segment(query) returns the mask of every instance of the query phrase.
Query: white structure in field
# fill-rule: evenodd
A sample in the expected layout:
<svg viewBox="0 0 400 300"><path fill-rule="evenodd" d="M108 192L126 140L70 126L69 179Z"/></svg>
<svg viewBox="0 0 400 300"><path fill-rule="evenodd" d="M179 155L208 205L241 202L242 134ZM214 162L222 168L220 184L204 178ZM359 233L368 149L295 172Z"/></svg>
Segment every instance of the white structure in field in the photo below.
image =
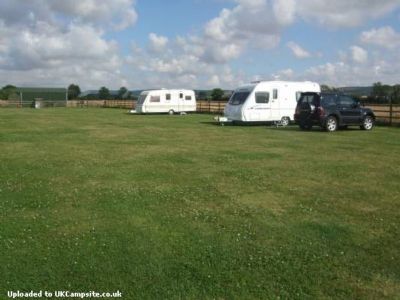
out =
<svg viewBox="0 0 400 300"><path fill-rule="evenodd" d="M319 84L312 82L296 82L274 81L260 81L238 88L231 97L224 111L225 118L229 121L254 122L266 122L271 121L280 122L286 126L293 120L297 102L303 92L321 92Z"/></svg>
<svg viewBox="0 0 400 300"><path fill-rule="evenodd" d="M196 101L195 92L192 90L172 90L162 89L160 90L155 90L143 91L140 96L137 102L136 107L136 113L168 113L170 114L186 112L196 112Z"/></svg>

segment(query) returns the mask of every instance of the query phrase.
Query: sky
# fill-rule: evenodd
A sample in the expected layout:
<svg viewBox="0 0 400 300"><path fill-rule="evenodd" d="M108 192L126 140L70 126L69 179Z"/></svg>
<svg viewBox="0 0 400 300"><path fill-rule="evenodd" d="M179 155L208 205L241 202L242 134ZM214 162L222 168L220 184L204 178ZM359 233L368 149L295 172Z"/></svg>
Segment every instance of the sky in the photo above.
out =
<svg viewBox="0 0 400 300"><path fill-rule="evenodd" d="M210 89L218 87L230 89L255 80L309 80L332 86L366 86L378 81L389 84L400 83L400 0L167 0L0 0L0 85L65 87L72 83L78 84L82 90L99 89L102 85L114 90L124 86L130 89L170 88Z"/></svg>

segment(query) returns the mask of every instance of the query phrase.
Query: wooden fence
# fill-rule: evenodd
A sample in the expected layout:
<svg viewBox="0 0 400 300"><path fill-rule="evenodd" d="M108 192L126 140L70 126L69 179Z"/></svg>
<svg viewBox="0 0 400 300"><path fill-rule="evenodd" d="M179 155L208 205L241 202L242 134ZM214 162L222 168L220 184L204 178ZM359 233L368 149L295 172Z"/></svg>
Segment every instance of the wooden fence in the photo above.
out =
<svg viewBox="0 0 400 300"><path fill-rule="evenodd" d="M396 124L400 124L400 104L394 104L392 105L388 104L368 104L364 106L370 108L374 111L377 121L380 123L391 124L389 125ZM197 111L201 113L223 114L224 108L227 102L225 101L197 101Z"/></svg>
<svg viewBox="0 0 400 300"><path fill-rule="evenodd" d="M72 101L68 101L67 107L84 108L94 107L109 108L114 108L133 109L135 106L136 101L130 100L70 100Z"/></svg>
<svg viewBox="0 0 400 300"><path fill-rule="evenodd" d="M0 107L17 108L31 108L35 107L35 101L31 101L11 100L0 100ZM40 103L41 107L64 107L68 106L66 101L62 101L40 100Z"/></svg>
<svg viewBox="0 0 400 300"><path fill-rule="evenodd" d="M376 116L377 121L391 125L394 124L400 124L400 104L391 104L393 105L385 104L369 104L365 107L371 108L374 112Z"/></svg>
<svg viewBox="0 0 400 300"><path fill-rule="evenodd" d="M222 114L227 103L227 101L212 101L201 100L197 101L197 112L203 113Z"/></svg>

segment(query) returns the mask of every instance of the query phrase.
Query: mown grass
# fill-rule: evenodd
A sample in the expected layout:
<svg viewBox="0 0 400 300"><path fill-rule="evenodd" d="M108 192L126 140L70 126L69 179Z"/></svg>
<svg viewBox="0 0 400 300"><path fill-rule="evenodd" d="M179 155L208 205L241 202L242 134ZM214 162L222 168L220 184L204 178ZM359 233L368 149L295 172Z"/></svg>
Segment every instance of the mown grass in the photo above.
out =
<svg viewBox="0 0 400 300"><path fill-rule="evenodd" d="M398 299L400 294L400 150L400 129L380 127L370 132L347 130L331 134L318 131L302 132L295 127L279 128L260 126L214 126L209 115L167 116L144 116L128 115L119 110L91 109L66 109L24 110L2 109L0 113L0 209L1 216L0 298L5 298L8 290L122 291L124 299L258 299L281 298L301 299L328 298Z"/></svg>

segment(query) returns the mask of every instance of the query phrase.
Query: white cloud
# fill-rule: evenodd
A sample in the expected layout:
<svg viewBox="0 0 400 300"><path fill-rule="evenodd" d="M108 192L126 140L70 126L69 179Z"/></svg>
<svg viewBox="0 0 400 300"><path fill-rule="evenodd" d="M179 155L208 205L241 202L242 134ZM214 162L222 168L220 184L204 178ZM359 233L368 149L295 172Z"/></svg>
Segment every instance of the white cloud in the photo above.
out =
<svg viewBox="0 0 400 300"><path fill-rule="evenodd" d="M204 49L202 59L208 62L219 63L225 63L240 56L245 50L250 48L267 49L274 48L279 44L280 38L280 34L284 27L293 21L294 15L294 1L273 0L272 2L263 0L237 0L238 5L231 9L223 9L218 17L211 20L205 25L203 34L199 39L199 44L204 45Z"/></svg>
<svg viewBox="0 0 400 300"><path fill-rule="evenodd" d="M150 45L149 46L150 50L154 52L161 52L165 50L169 41L167 37L161 36L154 33L150 33L149 36Z"/></svg>
<svg viewBox="0 0 400 300"><path fill-rule="evenodd" d="M290 48L294 55L298 58L302 59L311 57L311 54L306 50L299 45L294 42L288 42L287 44L288 48Z"/></svg>
<svg viewBox="0 0 400 300"><path fill-rule="evenodd" d="M354 49L350 49L350 60L347 60L347 55L345 56L345 60L341 60L334 62L329 62L311 67L302 72L298 72L295 77L295 79L302 80L311 80L335 86L369 85L375 82L381 81L390 84L398 84L398 70L400 70L400 53L394 53L386 57L381 53L377 54L365 61L362 53L361 56L361 63L351 55Z"/></svg>
<svg viewBox="0 0 400 300"><path fill-rule="evenodd" d="M295 72L290 68L286 69L284 69L279 71L275 74L272 74L271 79L278 80L292 80L294 77Z"/></svg>
<svg viewBox="0 0 400 300"><path fill-rule="evenodd" d="M135 24L137 20L137 14L134 8L135 0L115 0L111 1L105 0L76 0L64 1L42 0L19 1L11 0L2 0L0 3L0 18L4 20L7 25L12 24L16 24L33 25L35 20L40 20L49 23L61 23L67 19L74 22L87 23L94 25L107 27L111 25L115 30L121 30Z"/></svg>
<svg viewBox="0 0 400 300"><path fill-rule="evenodd" d="M400 6L400 0L386 0L382 1L370 0L338 0L334 1L326 0L297 0L297 12L300 17L310 21L315 20L324 26L337 28L342 27L353 27L361 25L371 19L377 19L393 11Z"/></svg>
<svg viewBox="0 0 400 300"><path fill-rule="evenodd" d="M362 63L360 64L367 62L368 58L368 52L364 49L358 46L353 46L349 49L351 49L351 54L353 61L357 63Z"/></svg>
<svg viewBox="0 0 400 300"><path fill-rule="evenodd" d="M400 33L396 32L393 28L389 26L385 26L377 29L370 29L372 30L362 32L360 36L361 43L373 45L389 49L398 49L400 46Z"/></svg>
<svg viewBox="0 0 400 300"><path fill-rule="evenodd" d="M72 82L80 83L83 87L94 88L104 85L111 85L115 87L126 82L122 69L123 65L117 42L106 38L106 30L117 30L133 25L137 17L133 6L134 0L122 0L108 1L104 0L56 1L44 0L18 1L2 0L0 4L0 80L18 85L42 85L51 86L58 85L65 86Z"/></svg>

